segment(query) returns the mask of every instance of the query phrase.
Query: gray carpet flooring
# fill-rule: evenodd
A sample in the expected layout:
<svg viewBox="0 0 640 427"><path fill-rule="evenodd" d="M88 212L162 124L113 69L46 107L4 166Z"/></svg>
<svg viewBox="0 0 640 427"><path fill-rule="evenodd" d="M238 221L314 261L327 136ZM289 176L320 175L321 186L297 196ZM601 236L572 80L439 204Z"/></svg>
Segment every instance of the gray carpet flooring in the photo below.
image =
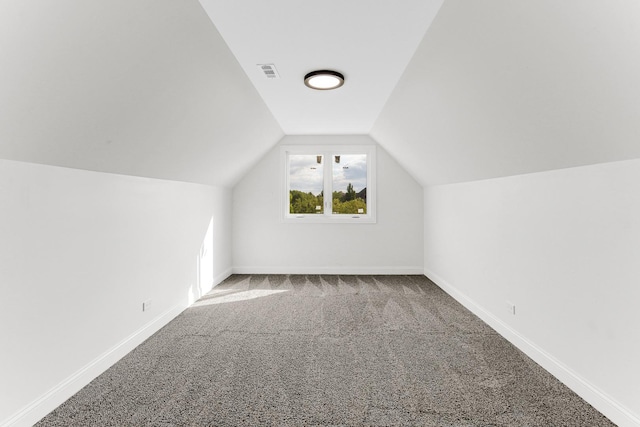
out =
<svg viewBox="0 0 640 427"><path fill-rule="evenodd" d="M611 426L611 422L423 276L357 276L233 275L42 420L37 426L240 426Z"/></svg>

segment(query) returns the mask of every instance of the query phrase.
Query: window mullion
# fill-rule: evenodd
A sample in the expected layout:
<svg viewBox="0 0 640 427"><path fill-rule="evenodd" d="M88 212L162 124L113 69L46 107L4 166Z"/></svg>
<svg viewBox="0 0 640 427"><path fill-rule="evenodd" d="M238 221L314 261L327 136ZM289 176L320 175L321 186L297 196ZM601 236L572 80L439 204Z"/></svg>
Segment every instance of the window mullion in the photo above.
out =
<svg viewBox="0 0 640 427"><path fill-rule="evenodd" d="M327 152L323 152L324 160L324 200L325 204L324 215L329 217L332 216L333 203L332 196L332 170L331 153Z"/></svg>

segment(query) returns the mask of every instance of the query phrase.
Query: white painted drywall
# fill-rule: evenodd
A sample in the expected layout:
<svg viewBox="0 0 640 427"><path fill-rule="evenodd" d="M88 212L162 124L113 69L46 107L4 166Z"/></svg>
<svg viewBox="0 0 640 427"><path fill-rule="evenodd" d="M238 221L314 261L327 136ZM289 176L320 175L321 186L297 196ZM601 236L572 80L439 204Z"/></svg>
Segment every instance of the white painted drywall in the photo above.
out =
<svg viewBox="0 0 640 427"><path fill-rule="evenodd" d="M202 253L202 258L209 259L213 258L212 275L212 282L201 281L203 284L202 292L205 293L212 288L211 286L219 283L231 274L232 262L232 255L231 251L232 243L232 190L221 187L214 187L213 191L212 238L213 240L211 248L212 248L211 258Z"/></svg>
<svg viewBox="0 0 640 427"><path fill-rule="evenodd" d="M640 72L640 2L633 0L538 0L532 1L488 0L482 1L446 0L371 131L371 135L424 186L460 182L636 158L640 157L640 112L638 76Z"/></svg>
<svg viewBox="0 0 640 427"><path fill-rule="evenodd" d="M621 426L640 425L640 297L640 159L466 183L425 188L425 272L449 292L466 302L494 326L507 332L514 342L530 352L546 368L569 383L597 408ZM506 301L516 304L516 316L508 313Z"/></svg>
<svg viewBox="0 0 640 427"><path fill-rule="evenodd" d="M0 158L93 170L230 187L282 137L282 130L197 0L112 0L108 2L89 2L81 0L27 1L0 1L0 77Z"/></svg>
<svg viewBox="0 0 640 427"><path fill-rule="evenodd" d="M339 273L344 274L367 273L421 273L423 265L423 189L384 150L377 148L377 224L294 224L281 222L282 173L279 145L263 158L235 187L233 193L233 258L234 272L257 273ZM281 144L348 144L375 143L368 136L289 136L282 139Z"/></svg>
<svg viewBox="0 0 640 427"><path fill-rule="evenodd" d="M318 7L316 2L289 0L244 0L240 2L224 2L217 0L199 0L242 66L245 72L281 125L286 134L364 134L369 132L374 122L441 5L444 0L404 0L399 2L356 0L339 3L339 14L336 7ZM332 67L345 74L346 85L340 90L325 92L309 90L302 86L302 79L309 71ZM279 79L268 79L256 65L262 61L274 62L280 75Z"/></svg>
<svg viewBox="0 0 640 427"><path fill-rule="evenodd" d="M212 288L211 280L219 280L230 273L230 191L202 185L85 171L4 160L0 162L0 426L10 421L18 425L31 425L184 309L192 299ZM142 312L142 302L152 299L149 311Z"/></svg>

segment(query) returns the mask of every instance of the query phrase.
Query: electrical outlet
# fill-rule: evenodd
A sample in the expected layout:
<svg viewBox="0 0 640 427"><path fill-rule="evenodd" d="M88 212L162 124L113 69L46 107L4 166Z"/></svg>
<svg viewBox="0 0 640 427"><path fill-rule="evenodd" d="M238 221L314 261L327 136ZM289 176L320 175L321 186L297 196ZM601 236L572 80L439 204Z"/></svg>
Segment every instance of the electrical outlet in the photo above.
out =
<svg viewBox="0 0 640 427"><path fill-rule="evenodd" d="M516 305L509 301L506 301L506 304L508 312L513 315L516 315Z"/></svg>
<svg viewBox="0 0 640 427"><path fill-rule="evenodd" d="M150 298L142 303L142 311L145 312L150 310L150 308L152 301Z"/></svg>

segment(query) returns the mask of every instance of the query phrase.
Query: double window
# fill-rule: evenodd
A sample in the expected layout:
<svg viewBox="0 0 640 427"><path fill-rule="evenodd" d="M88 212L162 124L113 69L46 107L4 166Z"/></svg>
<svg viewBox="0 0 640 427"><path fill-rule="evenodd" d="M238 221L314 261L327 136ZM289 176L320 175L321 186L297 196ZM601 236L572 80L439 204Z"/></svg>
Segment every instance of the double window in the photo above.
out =
<svg viewBox="0 0 640 427"><path fill-rule="evenodd" d="M282 146L284 165L284 177L283 218L287 222L375 222L375 146L365 145L352 145L348 146Z"/></svg>

